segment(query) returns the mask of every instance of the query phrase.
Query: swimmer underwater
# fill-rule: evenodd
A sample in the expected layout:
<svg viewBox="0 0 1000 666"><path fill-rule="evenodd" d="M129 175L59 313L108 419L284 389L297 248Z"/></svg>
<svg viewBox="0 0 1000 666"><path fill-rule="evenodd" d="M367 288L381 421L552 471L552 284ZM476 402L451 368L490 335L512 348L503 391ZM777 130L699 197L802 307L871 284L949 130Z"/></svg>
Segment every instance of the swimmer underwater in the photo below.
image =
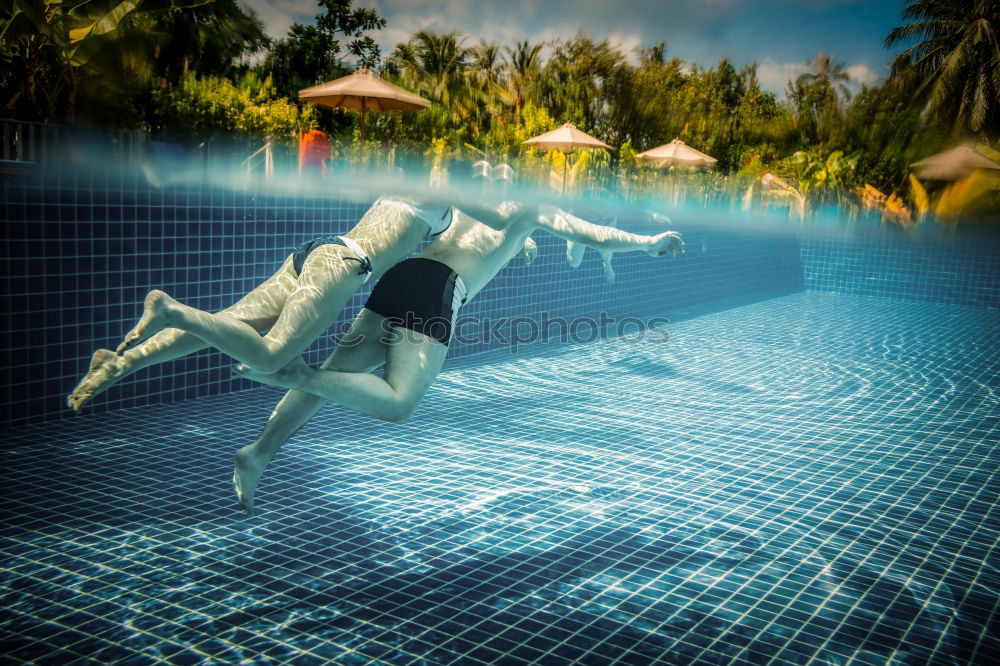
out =
<svg viewBox="0 0 1000 666"><path fill-rule="evenodd" d="M680 234L670 231L653 236L642 236L587 222L549 204L505 204L496 209L480 209L478 219L454 209L452 224L415 258L404 260L385 274L339 344L319 368L312 368L298 357L276 372L268 373L244 364L234 367L233 374L267 384L290 389L275 409L259 438L235 453L233 483L237 498L247 514L252 517L255 490L264 471L282 445L328 401L379 419L397 422L409 418L442 368L458 309L477 295L511 259L521 253L530 264L537 251L529 236L536 230L546 231L573 243L593 248L603 253L644 251L655 258L684 251ZM385 365L385 377L370 373Z"/></svg>

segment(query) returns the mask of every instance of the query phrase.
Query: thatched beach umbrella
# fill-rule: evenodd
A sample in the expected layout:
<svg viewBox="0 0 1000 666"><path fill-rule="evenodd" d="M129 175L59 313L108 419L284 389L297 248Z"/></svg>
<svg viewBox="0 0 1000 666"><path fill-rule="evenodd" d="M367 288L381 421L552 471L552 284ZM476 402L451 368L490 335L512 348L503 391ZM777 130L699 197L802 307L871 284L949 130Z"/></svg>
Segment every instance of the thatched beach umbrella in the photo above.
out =
<svg viewBox="0 0 1000 666"><path fill-rule="evenodd" d="M565 192L567 162L569 154L578 148L597 148L612 149L609 145L579 130L569 122L557 129L532 138L523 142L523 145L538 147L543 147L559 151L565 154L562 185L563 192Z"/></svg>
<svg viewBox="0 0 1000 666"><path fill-rule="evenodd" d="M366 67L350 75L299 91L299 99L331 108L352 109L360 109L360 142L363 150L365 135L365 116L370 111L418 110L430 107L431 102L417 95L385 81L375 75Z"/></svg>
<svg viewBox="0 0 1000 666"><path fill-rule="evenodd" d="M718 160L691 147L676 137L672 142L657 147L636 155L635 157L653 162L658 167L677 165L700 166L713 166Z"/></svg>
<svg viewBox="0 0 1000 666"><path fill-rule="evenodd" d="M977 169L985 169L1000 170L1000 163L986 157L976 149L974 144L964 144L957 147L931 156L910 165L917 177L922 180L957 181L967 176Z"/></svg>

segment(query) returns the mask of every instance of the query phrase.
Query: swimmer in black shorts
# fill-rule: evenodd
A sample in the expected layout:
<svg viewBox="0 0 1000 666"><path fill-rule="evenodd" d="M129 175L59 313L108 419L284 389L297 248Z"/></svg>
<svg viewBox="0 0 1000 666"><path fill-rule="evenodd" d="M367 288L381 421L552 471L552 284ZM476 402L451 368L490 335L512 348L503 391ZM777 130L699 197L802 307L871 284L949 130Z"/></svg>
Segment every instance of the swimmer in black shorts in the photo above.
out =
<svg viewBox="0 0 1000 666"><path fill-rule="evenodd" d="M426 235L440 235L451 223L451 208L443 205L421 207L400 198L379 198L346 235L315 239L299 246L273 275L229 308L214 314L183 305L158 289L146 295L143 316L116 351L101 349L94 353L88 372L67 399L68 405L78 412L90 399L142 368L180 357L210 346L227 353L239 361L264 372L275 372L300 354L332 325L344 306L363 283L380 274L417 248Z"/></svg>
<svg viewBox="0 0 1000 666"><path fill-rule="evenodd" d="M234 374L290 390L276 408L259 439L235 453L233 482L237 497L247 513L252 516L255 488L264 470L282 444L328 400L373 417L389 421L404 421L414 410L443 366L457 310L474 296L519 252L530 262L537 251L529 235L539 228L570 241L608 252L642 250L655 257L683 251L683 242L677 232L665 232L655 236L642 236L589 223L548 205L504 205L492 215L479 214L481 221L455 209L453 224L417 257L403 261L386 273L338 346L320 368L309 367L299 358L271 375L243 365L235 367ZM386 368L385 378L370 373L383 364Z"/></svg>

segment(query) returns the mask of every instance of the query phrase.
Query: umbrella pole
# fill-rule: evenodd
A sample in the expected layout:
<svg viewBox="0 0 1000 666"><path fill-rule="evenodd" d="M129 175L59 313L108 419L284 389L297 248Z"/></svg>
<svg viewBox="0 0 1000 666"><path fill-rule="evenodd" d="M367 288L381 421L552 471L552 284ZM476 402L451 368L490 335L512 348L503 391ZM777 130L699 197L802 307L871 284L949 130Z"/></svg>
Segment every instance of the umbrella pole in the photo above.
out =
<svg viewBox="0 0 1000 666"><path fill-rule="evenodd" d="M566 184L567 166L569 155L571 153L564 153L564 162L563 177L561 185L562 185L562 189L561 194L563 195L565 194Z"/></svg>
<svg viewBox="0 0 1000 666"><path fill-rule="evenodd" d="M366 107L366 98L361 98L360 119L360 145L362 156L364 156L365 130L365 119L367 110Z"/></svg>

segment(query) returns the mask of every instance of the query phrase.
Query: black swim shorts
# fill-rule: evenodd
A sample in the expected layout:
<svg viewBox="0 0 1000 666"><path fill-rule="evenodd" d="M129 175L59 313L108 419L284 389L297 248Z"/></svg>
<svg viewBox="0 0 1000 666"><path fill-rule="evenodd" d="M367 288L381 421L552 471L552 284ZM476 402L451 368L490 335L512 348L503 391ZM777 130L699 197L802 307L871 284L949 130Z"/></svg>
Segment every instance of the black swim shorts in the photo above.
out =
<svg viewBox="0 0 1000 666"><path fill-rule="evenodd" d="M387 318L393 326L403 327L426 335L448 346L456 318L459 309L466 299L466 289L460 276L445 264L435 260L418 257L404 260L385 273L373 289L365 307Z"/></svg>

